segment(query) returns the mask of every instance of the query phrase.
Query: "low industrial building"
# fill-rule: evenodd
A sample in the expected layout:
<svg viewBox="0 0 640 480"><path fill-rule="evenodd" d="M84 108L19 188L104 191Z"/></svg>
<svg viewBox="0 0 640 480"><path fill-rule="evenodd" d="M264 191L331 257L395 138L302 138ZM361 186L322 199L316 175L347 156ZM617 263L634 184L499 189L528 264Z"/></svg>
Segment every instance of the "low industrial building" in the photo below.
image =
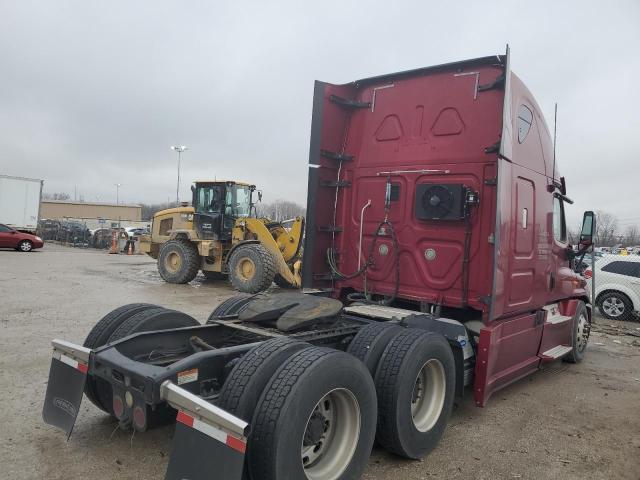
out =
<svg viewBox="0 0 640 480"><path fill-rule="evenodd" d="M142 214L142 206L133 204L119 204L101 203L47 200L41 200L40 219L59 220L77 220L86 224L88 228L93 229L103 227L111 228L121 226L146 226L147 222L142 222L141 218Z"/></svg>

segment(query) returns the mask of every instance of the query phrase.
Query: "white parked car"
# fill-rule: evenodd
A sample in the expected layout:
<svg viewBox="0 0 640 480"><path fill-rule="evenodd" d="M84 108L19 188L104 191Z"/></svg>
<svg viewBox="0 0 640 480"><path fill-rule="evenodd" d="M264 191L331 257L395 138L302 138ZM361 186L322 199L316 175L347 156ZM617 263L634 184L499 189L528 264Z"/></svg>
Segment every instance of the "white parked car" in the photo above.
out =
<svg viewBox="0 0 640 480"><path fill-rule="evenodd" d="M631 319L640 309L640 256L612 256L606 255L596 262L596 273L595 277L596 289L596 304L603 316L609 319L622 320ZM584 271L585 278L592 278L591 266Z"/></svg>

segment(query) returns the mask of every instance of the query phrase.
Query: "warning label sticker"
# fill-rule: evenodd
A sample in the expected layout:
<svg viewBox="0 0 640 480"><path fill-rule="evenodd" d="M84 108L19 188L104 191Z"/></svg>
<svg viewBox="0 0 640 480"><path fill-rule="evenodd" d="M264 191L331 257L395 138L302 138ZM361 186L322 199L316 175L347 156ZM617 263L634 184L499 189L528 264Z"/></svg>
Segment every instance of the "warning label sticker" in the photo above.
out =
<svg viewBox="0 0 640 480"><path fill-rule="evenodd" d="M197 381L198 377L198 368L191 369L177 373L177 382L179 386L183 384L192 382Z"/></svg>

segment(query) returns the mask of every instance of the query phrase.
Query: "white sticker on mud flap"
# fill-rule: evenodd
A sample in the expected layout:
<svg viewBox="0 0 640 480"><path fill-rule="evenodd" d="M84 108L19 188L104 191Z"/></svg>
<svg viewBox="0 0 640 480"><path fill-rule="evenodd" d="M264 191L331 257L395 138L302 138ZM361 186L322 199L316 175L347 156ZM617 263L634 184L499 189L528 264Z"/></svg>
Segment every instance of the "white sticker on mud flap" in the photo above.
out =
<svg viewBox="0 0 640 480"><path fill-rule="evenodd" d="M198 380L198 368L191 369L177 373L177 381L178 385L180 385L196 381Z"/></svg>

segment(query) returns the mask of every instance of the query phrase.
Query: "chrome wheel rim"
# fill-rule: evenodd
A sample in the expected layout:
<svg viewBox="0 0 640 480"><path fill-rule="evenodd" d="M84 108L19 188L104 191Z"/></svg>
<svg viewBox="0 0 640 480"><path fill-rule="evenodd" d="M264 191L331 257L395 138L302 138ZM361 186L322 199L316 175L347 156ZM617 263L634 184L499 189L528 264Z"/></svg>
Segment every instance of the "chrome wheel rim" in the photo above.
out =
<svg viewBox="0 0 640 480"><path fill-rule="evenodd" d="M589 328L587 319L586 315L583 313L579 316L578 321L576 339L576 348L578 352L583 352L585 349L588 341L589 333Z"/></svg>
<svg viewBox="0 0 640 480"><path fill-rule="evenodd" d="M315 406L308 418L301 444L301 461L307 480L333 480L339 478L349 465L357 447L360 431L360 409L357 399L349 390L341 388L327 393Z"/></svg>
<svg viewBox="0 0 640 480"><path fill-rule="evenodd" d="M603 301L602 305L604 312L608 315L612 317L619 317L623 315L625 310L625 306L623 301L618 297L609 297Z"/></svg>
<svg viewBox="0 0 640 480"><path fill-rule="evenodd" d="M443 365L438 359L431 359L423 365L418 374L415 382L411 400L411 412L414 425L419 432L426 432L433 428L441 414L444 404L446 388L446 379Z"/></svg>
<svg viewBox="0 0 640 480"><path fill-rule="evenodd" d="M20 249L24 252L29 252L31 249L31 244L27 242L22 242L20 245Z"/></svg>

